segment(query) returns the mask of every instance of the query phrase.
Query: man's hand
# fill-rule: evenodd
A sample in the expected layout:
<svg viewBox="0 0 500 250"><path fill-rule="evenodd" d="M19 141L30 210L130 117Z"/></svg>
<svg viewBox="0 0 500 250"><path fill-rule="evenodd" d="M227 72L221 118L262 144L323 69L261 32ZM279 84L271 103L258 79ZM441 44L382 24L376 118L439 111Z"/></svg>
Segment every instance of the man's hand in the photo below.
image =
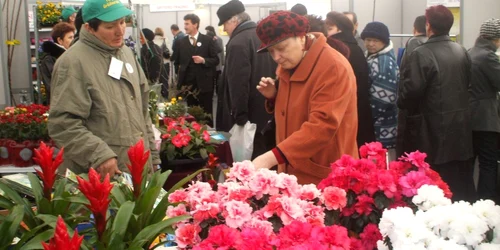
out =
<svg viewBox="0 0 500 250"><path fill-rule="evenodd" d="M122 174L122 173L118 168L117 158L111 158L100 164L96 169L96 171L100 174L102 178L105 178L106 174L109 174L110 179L111 179L116 175Z"/></svg>
<svg viewBox="0 0 500 250"><path fill-rule="evenodd" d="M254 159L252 163L254 164L256 170L257 169L264 168L269 169L276 165L278 165L278 161L272 151L269 151L261 155Z"/></svg>
<svg viewBox="0 0 500 250"><path fill-rule="evenodd" d="M197 64L203 64L205 63L205 59L203 57L199 56L192 56L193 61Z"/></svg>

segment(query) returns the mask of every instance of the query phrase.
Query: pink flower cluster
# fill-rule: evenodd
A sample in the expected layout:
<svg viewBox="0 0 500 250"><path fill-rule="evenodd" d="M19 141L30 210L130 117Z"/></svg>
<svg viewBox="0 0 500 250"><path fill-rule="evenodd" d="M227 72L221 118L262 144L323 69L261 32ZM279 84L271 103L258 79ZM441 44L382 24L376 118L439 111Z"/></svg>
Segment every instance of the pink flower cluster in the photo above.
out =
<svg viewBox="0 0 500 250"><path fill-rule="evenodd" d="M188 146L194 139L201 138L208 143L210 140L210 135L207 130L206 130L199 124L195 122L190 123L190 124L186 122L184 118L180 118L177 120L172 119L168 121L167 126L167 134L162 135L162 139L171 140L171 142L176 148L180 148Z"/></svg>
<svg viewBox="0 0 500 250"><path fill-rule="evenodd" d="M185 189L176 191L169 196L169 201L179 205L168 207L167 216L172 217L185 214L191 215L192 219L178 224L176 231L176 240L180 248L207 249L279 249L308 249L301 246L316 246L320 249L349 249L350 242L345 228L336 226L330 227L325 227L325 212L338 212L347 204L345 191L335 187L328 187L322 192L314 185L299 185L295 176L263 169L256 171L250 161L240 163L235 163L228 176L228 180L218 185L217 191L212 190L210 184L202 182L196 182ZM295 230L299 230L302 234L298 235ZM329 248L334 246L338 248Z"/></svg>
<svg viewBox="0 0 500 250"><path fill-rule="evenodd" d="M365 246L355 249L373 249L380 235L376 226L367 227L373 223L378 224L383 209L401 206L412 206L411 198L417 194L417 190L424 184L436 185L445 191L446 197L452 197L448 186L435 171L431 170L429 164L425 162L426 154L418 151L407 154L398 161L391 162L387 169L386 158L386 150L382 148L382 144L375 142L364 145L360 149L361 159L357 160L346 155L331 165L332 171L328 177L320 182L318 188L324 192L333 187L340 188L346 192L348 202L340 215L340 222L350 230L360 234L361 238L359 244ZM354 239L352 244L357 244Z"/></svg>

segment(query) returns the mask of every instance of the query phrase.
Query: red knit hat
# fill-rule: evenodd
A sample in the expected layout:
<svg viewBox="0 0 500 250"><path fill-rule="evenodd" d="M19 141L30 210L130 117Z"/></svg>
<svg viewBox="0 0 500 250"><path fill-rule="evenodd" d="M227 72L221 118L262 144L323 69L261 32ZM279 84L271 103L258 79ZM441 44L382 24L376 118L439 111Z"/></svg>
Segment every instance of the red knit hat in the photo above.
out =
<svg viewBox="0 0 500 250"><path fill-rule="evenodd" d="M305 36L309 29L309 23L306 17L293 13L289 11L279 11L270 15L261 21L259 23L256 30L258 36L261 41L261 45L257 52L266 52L269 47L274 45L290 37Z"/></svg>

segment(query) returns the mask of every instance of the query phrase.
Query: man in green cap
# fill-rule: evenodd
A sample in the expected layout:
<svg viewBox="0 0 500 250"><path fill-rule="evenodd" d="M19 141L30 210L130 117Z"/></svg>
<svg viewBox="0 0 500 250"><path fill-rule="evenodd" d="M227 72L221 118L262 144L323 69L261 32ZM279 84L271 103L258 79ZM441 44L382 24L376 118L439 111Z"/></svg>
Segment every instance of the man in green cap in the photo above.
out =
<svg viewBox="0 0 500 250"><path fill-rule="evenodd" d="M52 82L52 98L48 124L49 134L58 147L64 147L64 162L60 170L68 168L77 174L86 173L90 168L94 168L103 176L108 173L111 177L124 171L128 172L127 164L130 164L127 153L129 147L144 139L145 150L151 150L151 158L148 162L148 166L160 164L158 152L155 143L148 108L149 88L146 76L129 48L123 44L126 24L124 19L133 13L118 0L86 0L82 9L83 23L79 41L59 58L54 68Z"/></svg>
<svg viewBox="0 0 500 250"><path fill-rule="evenodd" d="M65 22L67 22L73 25L75 25L75 21L76 17L78 11L76 10L72 7L67 7L62 10L62 20Z"/></svg>

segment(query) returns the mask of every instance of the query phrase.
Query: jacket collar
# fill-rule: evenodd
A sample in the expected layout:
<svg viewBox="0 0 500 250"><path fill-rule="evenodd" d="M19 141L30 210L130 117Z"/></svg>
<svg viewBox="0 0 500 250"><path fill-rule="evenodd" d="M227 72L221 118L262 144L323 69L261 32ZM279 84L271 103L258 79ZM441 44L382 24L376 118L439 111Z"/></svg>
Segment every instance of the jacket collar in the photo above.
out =
<svg viewBox="0 0 500 250"><path fill-rule="evenodd" d="M443 41L451 41L450 37L447 35L434 35L430 37L426 43L440 42Z"/></svg>
<svg viewBox="0 0 500 250"><path fill-rule="evenodd" d="M51 41L47 41L42 44L42 51L56 58L59 58L66 50L61 46Z"/></svg>
<svg viewBox="0 0 500 250"><path fill-rule="evenodd" d="M235 29L231 37L232 38L243 31L246 30L254 28L258 27L256 26L258 25L254 22L250 20L239 24Z"/></svg>
<svg viewBox="0 0 500 250"><path fill-rule="evenodd" d="M358 44L356 38L352 34L345 32L342 32L335 34L331 36L331 37L339 40L345 43L355 44L356 45Z"/></svg>
<svg viewBox="0 0 500 250"><path fill-rule="evenodd" d="M366 50L367 55L367 59L370 59L374 57L378 57L377 56L389 53L393 51L393 44L391 40L389 44L389 45L385 47L385 48L380 51L373 54L368 55L368 52Z"/></svg>
<svg viewBox="0 0 500 250"><path fill-rule="evenodd" d="M315 66L320 54L327 45L326 42L326 37L321 33L308 33L314 36L311 46L308 51L291 76L290 75L292 71L284 69L279 66L278 67L277 73L279 77L286 77L290 76L291 81L303 82L307 80Z"/></svg>
<svg viewBox="0 0 500 250"><path fill-rule="evenodd" d="M475 47L483 48L484 49L495 52L497 51L497 49L495 45L492 41L485 39L481 37L478 37L475 43Z"/></svg>
<svg viewBox="0 0 500 250"><path fill-rule="evenodd" d="M80 37L80 41L89 46L101 52L113 54L115 54L122 48L115 48L108 45L103 42L93 35L87 30L84 27L81 31ZM123 42L122 45L123 47Z"/></svg>

